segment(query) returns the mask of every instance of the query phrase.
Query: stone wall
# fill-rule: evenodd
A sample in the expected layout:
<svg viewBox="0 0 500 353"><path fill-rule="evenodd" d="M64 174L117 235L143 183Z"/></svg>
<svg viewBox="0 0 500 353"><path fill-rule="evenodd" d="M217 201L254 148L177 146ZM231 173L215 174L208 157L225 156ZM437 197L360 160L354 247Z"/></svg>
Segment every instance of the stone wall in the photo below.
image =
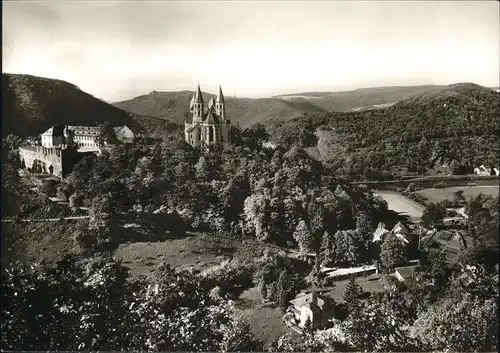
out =
<svg viewBox="0 0 500 353"><path fill-rule="evenodd" d="M67 175L72 172L73 166L80 161L83 157L95 154L91 152L80 153L77 151L69 149L38 147L19 147L19 154L22 167L36 172L38 168L42 172L48 173L58 177L63 178Z"/></svg>
<svg viewBox="0 0 500 353"><path fill-rule="evenodd" d="M19 154L22 166L29 170L33 170L40 167L41 171L52 174L59 177L63 178L62 157L62 151L58 148L36 147L20 147Z"/></svg>

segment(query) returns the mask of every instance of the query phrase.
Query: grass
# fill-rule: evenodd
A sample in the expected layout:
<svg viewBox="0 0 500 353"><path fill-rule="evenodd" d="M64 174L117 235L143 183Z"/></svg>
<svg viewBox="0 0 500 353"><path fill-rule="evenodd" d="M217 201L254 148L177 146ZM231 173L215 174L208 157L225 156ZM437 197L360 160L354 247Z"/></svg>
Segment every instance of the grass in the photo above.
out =
<svg viewBox="0 0 500 353"><path fill-rule="evenodd" d="M439 189L430 188L417 191L420 194L424 196L431 202L435 203L440 202L444 200L453 200L454 194L456 191L461 190L464 192L464 196L469 199L476 196L481 193L495 197L499 195L499 185L493 185L491 186L475 186L467 187L469 186L450 187Z"/></svg>
<svg viewBox="0 0 500 353"><path fill-rule="evenodd" d="M288 332L292 332L282 321L283 315L279 307L274 307L268 304L263 303L258 289L255 287L249 289L241 294L240 298L235 303L236 311L236 315L249 323L251 329L255 336L262 340L266 346L270 344L276 338Z"/></svg>
<svg viewBox="0 0 500 353"><path fill-rule="evenodd" d="M190 233L186 237L177 239L170 239L154 242L132 242L120 245L114 252L114 257L122 261L123 265L129 268L132 280L142 277L147 278L153 276L158 266L163 262L180 269L190 269L202 271L221 263L226 259L235 258L251 262L263 255L263 248L235 240L225 239L202 234ZM282 316L280 308L275 308L263 303L257 288L252 288L242 293L235 303L235 315L248 322L253 333L268 345L272 340L289 331L287 327L282 321Z"/></svg>
<svg viewBox="0 0 500 353"><path fill-rule="evenodd" d="M363 277L356 277L356 283L361 287L364 292L372 293L381 292L385 290L381 284L378 280L368 280ZM324 293L324 295L331 298L337 303L341 303L344 301L343 298L346 287L350 280L343 280L334 282L334 290Z"/></svg>
<svg viewBox="0 0 500 353"><path fill-rule="evenodd" d="M162 263L166 263L174 267L185 270L193 269L199 271L205 270L212 266L220 264L227 259L236 258L250 262L262 255L262 250L235 240L222 239L203 234L189 233L186 237L175 239L168 239L160 241L146 241L132 242L119 245L114 252L114 256L123 262L124 266L128 267L130 270L131 279L142 277L148 278L152 276L158 266Z"/></svg>
<svg viewBox="0 0 500 353"><path fill-rule="evenodd" d="M75 252L73 239L71 235L76 223L73 221L62 221L58 222L31 222L19 224L11 223L2 223L2 264L18 261L25 263L38 262L44 262L48 264L52 264L62 259L65 255L70 254Z"/></svg>

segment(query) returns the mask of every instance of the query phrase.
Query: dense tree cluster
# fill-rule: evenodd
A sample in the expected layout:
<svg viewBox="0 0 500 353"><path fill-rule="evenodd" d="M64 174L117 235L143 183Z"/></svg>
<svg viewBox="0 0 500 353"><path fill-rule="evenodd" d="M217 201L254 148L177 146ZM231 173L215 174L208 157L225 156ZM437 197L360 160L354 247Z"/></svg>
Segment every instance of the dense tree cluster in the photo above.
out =
<svg viewBox="0 0 500 353"><path fill-rule="evenodd" d="M363 234L356 232L356 247L365 246L371 225L377 222L387 210L387 205L366 189L351 186L334 178L334 172L309 156L302 148L294 147L289 150L263 148L262 143L267 137L262 126L258 125L243 131L234 131L241 136L241 144L228 150L214 150L204 153L191 147L179 139L171 138L150 148L145 146L119 146L99 156L86 157L77 164L67 179L65 189L67 199L93 209L99 204L107 204L110 212L126 212L135 207L150 212L161 208L169 212L177 212L187 225L194 228L224 233L236 237L246 237L282 246L297 247L304 252L320 252L322 239L326 233L345 239L344 232L356 229L358 215L362 212L367 220L368 227ZM339 261L349 263L358 261L351 256Z"/></svg>

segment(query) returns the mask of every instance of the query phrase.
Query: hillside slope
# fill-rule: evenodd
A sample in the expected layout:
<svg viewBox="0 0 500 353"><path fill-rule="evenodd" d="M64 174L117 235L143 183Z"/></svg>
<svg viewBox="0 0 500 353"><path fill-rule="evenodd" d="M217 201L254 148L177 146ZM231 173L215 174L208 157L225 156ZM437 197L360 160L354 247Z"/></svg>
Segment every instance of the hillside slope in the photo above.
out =
<svg viewBox="0 0 500 353"><path fill-rule="evenodd" d="M2 120L3 128L2 135L5 136L11 133L21 136L32 136L40 134L53 124L95 125L107 121L116 126L126 124L135 130L139 130L152 124L158 119L147 117L137 117L82 91L76 86L65 81L28 75L10 74L3 73L2 78ZM164 125L165 121L159 121L159 125Z"/></svg>
<svg viewBox="0 0 500 353"><path fill-rule="evenodd" d="M491 89L470 83L460 83L447 86L438 90L407 99L385 108L352 112L336 112L291 120L276 128L275 141L307 141L306 145L323 159L335 164L339 169L339 173L354 175L372 174L391 171L393 175L399 174L432 172L436 167L445 165L456 172L470 171L471 167L482 165L498 166L498 151L499 135L498 116L500 116L500 94ZM314 135L315 139L309 139Z"/></svg>
<svg viewBox="0 0 500 353"><path fill-rule="evenodd" d="M275 120L287 119L304 115L304 113L324 113L325 110L308 102L291 102L277 98L261 98L257 99L226 97L227 109L234 124L238 123L243 127L247 127L258 122L265 122L271 120ZM179 123L183 123L185 118L189 112L189 104L193 91L166 92L158 92L154 91L149 94L136 97L126 101L113 103L116 107L132 113L151 116L166 119ZM215 95L208 93L202 93L206 104L211 97L215 97Z"/></svg>
<svg viewBox="0 0 500 353"><path fill-rule="evenodd" d="M308 92L280 95L275 97L295 103L302 102L306 102L317 106L328 111L335 111L344 112L354 110L363 110L371 107L375 108L379 105L389 105L399 101L423 94L438 91L447 86L431 85L423 85L421 86L393 86L385 87L363 88L350 91L328 92Z"/></svg>

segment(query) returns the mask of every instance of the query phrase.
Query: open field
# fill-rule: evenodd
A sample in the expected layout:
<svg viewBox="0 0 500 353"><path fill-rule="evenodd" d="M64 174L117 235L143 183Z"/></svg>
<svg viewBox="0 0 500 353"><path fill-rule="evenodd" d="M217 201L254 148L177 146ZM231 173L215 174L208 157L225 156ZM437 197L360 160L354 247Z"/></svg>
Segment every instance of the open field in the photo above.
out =
<svg viewBox="0 0 500 353"><path fill-rule="evenodd" d="M421 217L425 208L424 206L410 199L399 193L394 191L381 190L374 192L374 196L380 196L387 202L390 209L402 214L407 215L413 220L420 220Z"/></svg>
<svg viewBox="0 0 500 353"><path fill-rule="evenodd" d="M456 191L461 190L464 192L464 196L469 199L476 196L481 193L495 197L499 195L499 185L489 185L487 186L473 186L469 187L467 186L449 187L440 189L436 189L432 188L420 190L418 193L424 196L431 202L436 203L445 200L452 200L453 196Z"/></svg>
<svg viewBox="0 0 500 353"><path fill-rule="evenodd" d="M161 240L163 241L132 242L120 245L114 252L114 256L122 261L124 266L129 267L131 278L136 278L141 276L147 278L153 275L157 267L162 263L167 263L173 267L177 267L181 269L190 269L202 271L208 268L221 263L226 259L237 258L243 260L253 261L257 257L262 255L262 249L257 248L237 241L232 241L224 239L220 239L206 235L192 233L185 238Z"/></svg>

